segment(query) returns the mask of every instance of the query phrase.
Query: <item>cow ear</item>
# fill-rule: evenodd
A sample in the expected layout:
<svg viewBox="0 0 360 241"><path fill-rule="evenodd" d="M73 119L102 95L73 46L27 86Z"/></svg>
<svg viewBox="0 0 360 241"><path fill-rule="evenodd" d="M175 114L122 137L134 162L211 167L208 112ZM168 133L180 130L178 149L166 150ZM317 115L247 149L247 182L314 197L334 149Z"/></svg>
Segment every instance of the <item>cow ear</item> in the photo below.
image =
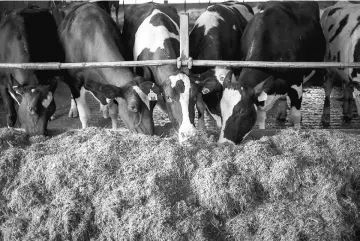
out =
<svg viewBox="0 0 360 241"><path fill-rule="evenodd" d="M21 84L14 78L12 74L10 74L10 82L12 86L20 86Z"/></svg>
<svg viewBox="0 0 360 241"><path fill-rule="evenodd" d="M229 83L235 83L236 81L235 75L234 74L232 70L230 70L226 75L223 82L223 87L226 88L231 84Z"/></svg>
<svg viewBox="0 0 360 241"><path fill-rule="evenodd" d="M267 99L267 95L266 93L270 91L274 84L275 79L273 78L275 77L271 76L269 77L254 87L254 89L255 97L256 97L258 101L264 101Z"/></svg>
<svg viewBox="0 0 360 241"><path fill-rule="evenodd" d="M161 94L160 88L154 83L149 81L147 81L142 83L138 86L133 86L134 91L137 93L140 98L145 104L148 108L150 110L151 110L150 106L151 108L150 102L156 103L155 102L157 101Z"/></svg>
<svg viewBox="0 0 360 241"><path fill-rule="evenodd" d="M189 74L188 76L191 81L192 81L196 84L200 84L201 80L200 81L201 75L199 74Z"/></svg>
<svg viewBox="0 0 360 241"><path fill-rule="evenodd" d="M22 96L25 92L25 90L24 86L20 85L16 86L12 86L12 88L15 92L17 94Z"/></svg>
<svg viewBox="0 0 360 241"><path fill-rule="evenodd" d="M216 78L217 77L212 77L214 78L209 78L204 81L203 81L199 84L199 88L198 91L202 93L204 95L213 92L222 91L223 89L221 85Z"/></svg>

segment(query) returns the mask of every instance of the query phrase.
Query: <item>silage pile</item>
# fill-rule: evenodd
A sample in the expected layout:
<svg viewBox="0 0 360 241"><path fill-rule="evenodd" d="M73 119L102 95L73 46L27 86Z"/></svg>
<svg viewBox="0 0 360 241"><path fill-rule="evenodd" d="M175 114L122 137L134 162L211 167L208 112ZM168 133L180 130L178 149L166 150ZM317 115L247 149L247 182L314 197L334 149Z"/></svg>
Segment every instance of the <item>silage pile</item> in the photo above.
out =
<svg viewBox="0 0 360 241"><path fill-rule="evenodd" d="M52 138L27 139L19 130L0 129L0 240L197 240L357 240L356 234L360 229L360 136L324 131L314 131L303 133L288 129L278 135L247 142L240 146L218 145L205 137L195 140L192 147L182 147L178 145L176 139L144 136L90 127L87 131L73 130Z"/></svg>

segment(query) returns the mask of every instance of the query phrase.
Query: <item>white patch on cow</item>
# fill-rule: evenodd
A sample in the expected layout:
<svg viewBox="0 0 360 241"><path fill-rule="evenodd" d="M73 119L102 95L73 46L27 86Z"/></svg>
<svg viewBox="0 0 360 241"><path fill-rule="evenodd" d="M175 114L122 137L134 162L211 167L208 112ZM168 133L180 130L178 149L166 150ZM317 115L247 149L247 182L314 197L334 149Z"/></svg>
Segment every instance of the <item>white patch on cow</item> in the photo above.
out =
<svg viewBox="0 0 360 241"><path fill-rule="evenodd" d="M236 26L237 25L233 25L233 29L236 31L237 31Z"/></svg>
<svg viewBox="0 0 360 241"><path fill-rule="evenodd" d="M261 8L260 10L259 5L256 6L252 8L254 13L255 14L261 11Z"/></svg>
<svg viewBox="0 0 360 241"><path fill-rule="evenodd" d="M231 69L229 69L225 67L216 66L215 69L215 75L220 84L223 85L224 80L226 76L230 70ZM232 77L233 78L235 78L234 74Z"/></svg>
<svg viewBox="0 0 360 241"><path fill-rule="evenodd" d="M133 86L133 88L135 91L139 96L141 100L145 103L149 110L150 110L150 101L147 95L137 86Z"/></svg>
<svg viewBox="0 0 360 241"><path fill-rule="evenodd" d="M224 143L229 143L234 145L236 144L232 141L224 137L221 137L220 135L218 142L219 144Z"/></svg>
<svg viewBox="0 0 360 241"><path fill-rule="evenodd" d="M262 13L266 10L262 10L258 13Z"/></svg>
<svg viewBox="0 0 360 241"><path fill-rule="evenodd" d="M90 93L94 98L94 99L98 101L100 106L100 111L103 115L104 118L107 119L109 118L109 112L108 105L103 105L99 99L90 91L86 90L86 92ZM106 99L106 102L109 103L110 103L111 99Z"/></svg>
<svg viewBox="0 0 360 241"><path fill-rule="evenodd" d="M177 81L182 80L184 84L184 92L180 94L180 99L179 99L182 111L182 123L180 123L179 132L179 142L181 143L185 141L190 137L195 135L196 134L196 130L194 126L190 121L189 112L189 106L190 90L191 86L189 77L185 74L184 73L180 73L176 75L170 76L169 77L171 83L171 87L174 88L176 85Z"/></svg>
<svg viewBox="0 0 360 241"><path fill-rule="evenodd" d="M353 98L354 98L358 113L360 113L360 91L355 88L354 89L353 94Z"/></svg>
<svg viewBox="0 0 360 241"><path fill-rule="evenodd" d="M222 120L221 116L219 116L215 114L211 113L206 104L206 108L208 112L209 114L210 112L210 114L216 122L216 123L219 129L220 127L221 129L222 124Z"/></svg>
<svg viewBox="0 0 360 241"><path fill-rule="evenodd" d="M300 129L301 115L301 111L296 109L295 107L291 107L290 113L290 117L292 122L294 125L294 127Z"/></svg>
<svg viewBox="0 0 360 241"><path fill-rule="evenodd" d="M279 98L283 97L285 95L267 95L267 98L266 98L264 106L258 106L258 110L259 109L266 111L269 111L273 106Z"/></svg>
<svg viewBox="0 0 360 241"><path fill-rule="evenodd" d="M219 24L219 20L223 20L224 22L224 19L216 12L205 11L205 12L200 15L200 16L196 21L194 27L200 27L204 26L204 35L208 35L207 34L211 28L217 27Z"/></svg>
<svg viewBox="0 0 360 241"><path fill-rule="evenodd" d="M152 52L156 52L156 50L160 49L164 49L164 41L169 38L173 38L179 41L179 35L177 35L168 31L165 26L154 26L149 22L153 16L157 14L162 14L168 17L168 18L176 27L177 31L179 31L178 25L168 16L157 9L155 9L141 24L138 29L135 35L135 40L133 52L134 59L137 60L142 51L147 48Z"/></svg>
<svg viewBox="0 0 360 241"><path fill-rule="evenodd" d="M90 119L90 111L87 104L85 96L86 92L86 89L83 87L81 87L80 92L80 96L77 98L76 99L77 106L79 114L79 117L82 124L82 128L84 129L87 128L89 119Z"/></svg>
<svg viewBox="0 0 360 241"><path fill-rule="evenodd" d="M48 92L47 98L42 101L42 105L46 108L48 107L53 99L53 94L52 92Z"/></svg>
<svg viewBox="0 0 360 241"><path fill-rule="evenodd" d="M303 94L302 90L303 91L302 85L298 86L296 85L292 85L291 88L295 90L297 92L299 99L302 97L302 92Z"/></svg>
<svg viewBox="0 0 360 241"><path fill-rule="evenodd" d="M266 113L266 111L260 108L257 111L257 120L259 125L259 129L265 129Z"/></svg>
<svg viewBox="0 0 360 241"><path fill-rule="evenodd" d="M325 61L350 62L356 62L354 59L355 46L360 38L360 28L358 25L358 21L357 19L359 14L360 8L360 4L353 4L346 2L343 3L339 1L338 3L330 7L326 8L324 12L321 17L321 24L326 41L326 46ZM328 68L329 72L336 78L341 79L344 83L348 83L352 73L354 68ZM336 32L338 28L339 30L340 21L346 17L344 16L348 16L348 20L346 25L342 29L340 33L334 38ZM342 9L337 11L329 17L328 14L331 10L338 7ZM360 76L357 76L351 80L357 79L360 82Z"/></svg>
<svg viewBox="0 0 360 241"><path fill-rule="evenodd" d="M241 99L241 95L239 91L234 89L225 88L223 92L223 96L220 103L221 113L223 122L222 123L221 131L219 139L219 142L222 143L223 139L227 139L225 138L224 137L224 130L226 126L226 123L230 116L232 115L235 105L239 103Z"/></svg>

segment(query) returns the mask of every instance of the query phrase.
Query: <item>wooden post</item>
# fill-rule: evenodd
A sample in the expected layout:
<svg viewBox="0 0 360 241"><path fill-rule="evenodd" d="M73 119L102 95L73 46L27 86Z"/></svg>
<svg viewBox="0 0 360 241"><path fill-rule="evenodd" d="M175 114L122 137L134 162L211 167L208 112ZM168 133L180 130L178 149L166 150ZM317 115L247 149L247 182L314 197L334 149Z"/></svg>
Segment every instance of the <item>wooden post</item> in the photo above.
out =
<svg viewBox="0 0 360 241"><path fill-rule="evenodd" d="M189 14L187 13L181 13L180 16L180 58L182 63L184 63L184 61L188 60L189 56ZM187 66L185 68L183 65L182 70L187 74L189 74L189 70Z"/></svg>

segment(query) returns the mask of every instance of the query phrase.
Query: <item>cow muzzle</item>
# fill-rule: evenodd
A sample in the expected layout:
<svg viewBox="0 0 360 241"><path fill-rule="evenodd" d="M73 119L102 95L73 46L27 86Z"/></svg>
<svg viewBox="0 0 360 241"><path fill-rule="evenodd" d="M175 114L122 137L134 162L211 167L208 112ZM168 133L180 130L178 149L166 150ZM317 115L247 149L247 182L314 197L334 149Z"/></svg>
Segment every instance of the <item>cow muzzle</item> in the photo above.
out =
<svg viewBox="0 0 360 241"><path fill-rule="evenodd" d="M181 144L188 144L186 143L190 140L189 139L196 136L197 132L196 128L192 125L188 125L186 128L180 127L178 136L180 145Z"/></svg>

